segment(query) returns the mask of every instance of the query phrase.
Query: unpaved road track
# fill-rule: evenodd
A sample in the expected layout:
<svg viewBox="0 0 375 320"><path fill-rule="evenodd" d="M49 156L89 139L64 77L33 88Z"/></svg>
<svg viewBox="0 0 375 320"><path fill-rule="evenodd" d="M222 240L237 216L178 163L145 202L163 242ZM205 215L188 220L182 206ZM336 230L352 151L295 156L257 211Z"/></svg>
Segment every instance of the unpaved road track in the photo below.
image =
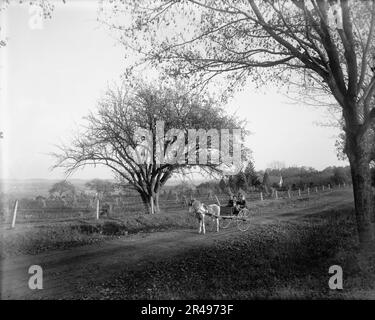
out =
<svg viewBox="0 0 375 320"><path fill-rule="evenodd" d="M82 296L87 288L104 281L112 279L122 271L130 268L134 268L151 260L156 260L171 257L186 250L193 248L212 245L215 241L227 239L240 233L235 226L229 229L223 230L218 233L211 232L204 235L197 234L197 230L182 230L133 235L97 244L78 247L60 251L54 251L42 254L9 258L0 261L1 275L1 299L56 299L77 298ZM352 205L352 199L345 199L333 196L327 201L310 202L308 206L302 207L279 209L275 212L264 213L260 216L253 219L252 226L247 232L251 232L252 228L259 224L290 220L332 209L338 209ZM30 290L28 286L29 275L28 270L31 265L40 265L43 269L43 290Z"/></svg>

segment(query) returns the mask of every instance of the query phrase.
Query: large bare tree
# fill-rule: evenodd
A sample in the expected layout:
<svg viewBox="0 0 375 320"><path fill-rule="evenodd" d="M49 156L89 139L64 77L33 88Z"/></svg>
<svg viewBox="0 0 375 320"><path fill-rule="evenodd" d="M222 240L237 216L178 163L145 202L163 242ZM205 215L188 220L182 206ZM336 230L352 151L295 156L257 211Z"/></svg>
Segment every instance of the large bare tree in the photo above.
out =
<svg viewBox="0 0 375 320"><path fill-rule="evenodd" d="M179 85L175 88L168 86L161 86L139 83L128 86L117 87L109 89L104 97L99 103L98 111L87 116L87 126L77 134L73 141L59 147L60 151L54 154L57 159L56 167L65 168L67 175L81 167L100 164L110 168L120 183L126 184L130 183L139 193L149 213L155 213L159 211L159 193L162 187L174 173L198 167L210 172L220 172L224 169L229 168L230 161L217 156L217 161L212 161L217 151L212 142L215 137L208 132L210 129L217 130L220 136L220 129L239 129L245 134L242 123L234 117L227 114L210 98L190 94L184 86ZM161 133L156 130L161 127L157 124L163 123L163 129ZM206 156L207 161L199 161L201 156ZM228 143L233 146L228 136ZM179 138L181 143L177 143Z"/></svg>
<svg viewBox="0 0 375 320"><path fill-rule="evenodd" d="M345 141L345 150L351 166L357 223L360 241L365 246L373 241L372 223L375 219L375 212L370 177L370 165L375 153L375 110L374 106L375 80L375 36L375 2L354 0L329 1L325 0L272 0L264 1L248 0L228 1L200 0L130 1L122 0L107 12L104 22L118 33L121 43L140 54L144 62L150 62L155 66L160 66L171 75L185 77L196 76L200 84L208 84L213 78L225 76L231 85L243 84L249 77L261 84L266 81L277 81L288 85L294 79L303 86L324 92L340 106L344 121ZM121 15L131 22L122 23Z"/></svg>

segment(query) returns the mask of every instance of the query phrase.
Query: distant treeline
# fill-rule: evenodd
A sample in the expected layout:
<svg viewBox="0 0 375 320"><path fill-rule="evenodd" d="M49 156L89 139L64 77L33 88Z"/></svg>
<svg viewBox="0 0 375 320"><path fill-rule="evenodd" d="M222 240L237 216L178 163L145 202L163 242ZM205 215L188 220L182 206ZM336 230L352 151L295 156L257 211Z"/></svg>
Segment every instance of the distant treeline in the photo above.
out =
<svg viewBox="0 0 375 320"><path fill-rule="evenodd" d="M252 164L236 175L223 178L221 181L212 181L202 183L196 187L199 193L210 192L223 193L235 193L243 191L247 192L263 190L267 192L272 188L280 190L294 190L310 188L317 186L329 185L334 186L348 184L352 183L350 167L328 167L321 171L307 167L292 167L277 169L268 169L264 171L255 171ZM372 179L373 185L375 188L375 168L372 171Z"/></svg>
<svg viewBox="0 0 375 320"><path fill-rule="evenodd" d="M266 170L263 175L263 184L277 188L284 189L304 189L307 187L312 187L326 185L337 185L350 184L352 183L350 167L328 167L321 171L319 171L313 168L301 167L291 167L279 169ZM274 177L282 178L282 184L280 188L279 181L275 182ZM267 182L267 174L270 181Z"/></svg>
<svg viewBox="0 0 375 320"><path fill-rule="evenodd" d="M254 167L253 163L249 162L245 169L237 174L224 177L220 180L213 180L204 182L197 185L191 182L185 182L174 186L167 185L163 187L160 194L163 198L171 200L180 199L182 195L189 196L197 195L230 194L241 192L256 192L263 191L267 193L272 192L272 188L282 191L287 190L296 190L330 185L335 186L352 183L351 176L350 167L328 167L321 171L307 167L291 167L276 169L267 169L264 171L256 171ZM32 197L43 204L46 201L63 201L64 205L71 205L78 201L88 201L93 199L97 196L102 199L108 199L115 196L120 197L133 198L139 196L137 192L129 185L121 185L108 180L94 179L85 183L85 191L80 185L79 187L67 181L60 181L52 185L49 190L49 196L45 197L40 195ZM375 167L372 170L372 183L375 188ZM1 194L0 199L4 198L4 194Z"/></svg>

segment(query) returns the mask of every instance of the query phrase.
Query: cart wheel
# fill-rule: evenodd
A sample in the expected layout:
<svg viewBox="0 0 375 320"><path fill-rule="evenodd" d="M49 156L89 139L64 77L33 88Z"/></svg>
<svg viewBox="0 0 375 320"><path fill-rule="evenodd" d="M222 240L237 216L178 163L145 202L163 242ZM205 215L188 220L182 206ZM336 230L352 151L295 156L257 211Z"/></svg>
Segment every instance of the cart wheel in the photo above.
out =
<svg viewBox="0 0 375 320"><path fill-rule="evenodd" d="M248 209L244 208L239 212L237 222L237 226L240 231L246 231L249 229L250 225L250 221L251 215L250 217L250 212Z"/></svg>

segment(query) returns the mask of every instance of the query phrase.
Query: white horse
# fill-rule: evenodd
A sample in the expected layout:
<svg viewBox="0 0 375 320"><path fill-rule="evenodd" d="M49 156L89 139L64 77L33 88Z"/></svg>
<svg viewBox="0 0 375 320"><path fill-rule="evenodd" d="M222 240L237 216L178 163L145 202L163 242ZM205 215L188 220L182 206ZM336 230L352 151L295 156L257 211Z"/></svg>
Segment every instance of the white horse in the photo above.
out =
<svg viewBox="0 0 375 320"><path fill-rule="evenodd" d="M194 212L199 222L199 233L203 232L204 235L206 233L205 226L205 217L206 215L210 216L214 219L216 219L216 231L219 232L219 224L220 210L220 206L216 204L206 205L197 200L192 199L189 203L189 212Z"/></svg>

